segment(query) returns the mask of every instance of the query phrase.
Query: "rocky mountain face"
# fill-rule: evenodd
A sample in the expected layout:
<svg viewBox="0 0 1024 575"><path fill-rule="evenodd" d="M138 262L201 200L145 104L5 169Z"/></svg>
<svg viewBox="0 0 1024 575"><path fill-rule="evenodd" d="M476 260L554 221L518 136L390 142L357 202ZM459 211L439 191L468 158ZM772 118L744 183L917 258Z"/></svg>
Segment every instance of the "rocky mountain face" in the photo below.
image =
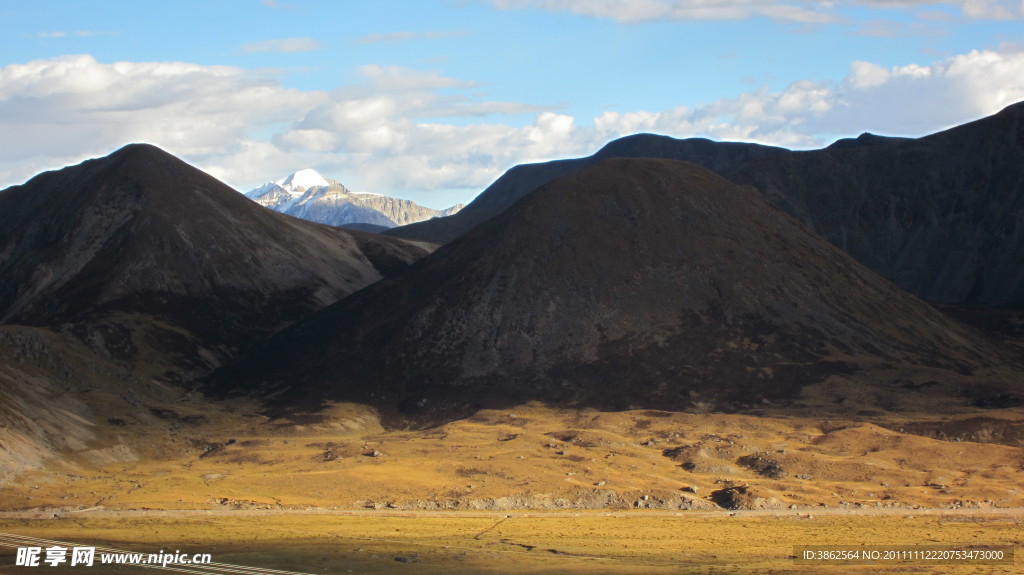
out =
<svg viewBox="0 0 1024 575"><path fill-rule="evenodd" d="M768 403L794 405L842 387L858 390L850 405L893 408L915 397L932 405L963 405L963 393L987 394L1016 380L999 379L998 369L1013 362L1009 354L983 336L962 327L875 274L764 199L752 188L740 187L695 164L666 160L611 158L543 185L497 216L391 278L360 291L272 338L264 351L259 350L215 374L207 388L215 392L275 397L275 404L314 410L325 400L349 400L374 404L396 425L443 421L465 415L482 406L497 407L530 400L600 408L749 409Z"/></svg>
<svg viewBox="0 0 1024 575"><path fill-rule="evenodd" d="M151 145L130 145L106 157L38 176L23 185L0 191L0 378L0 413L10 444L34 446L40 453L65 444L81 449L96 437L102 414L142 412L183 390L175 386L212 369L259 339L370 284L424 256L434 247L306 222L263 209L215 179Z"/></svg>
<svg viewBox="0 0 1024 575"><path fill-rule="evenodd" d="M619 139L589 158L518 166L505 174L456 216L412 225L384 232L392 236L448 242L506 209L529 192L555 178L610 157L651 157L693 161L738 183L754 185L776 205L789 212L872 269L912 293L930 301L957 304L1024 305L1024 217L1024 106L1023 102L1009 107L998 114L920 139L890 138L867 134L855 139L841 140L822 150L797 152L748 144L718 143L700 139L680 140L645 134Z"/></svg>
<svg viewBox="0 0 1024 575"><path fill-rule="evenodd" d="M456 214L464 205L458 204L442 211L420 206L411 201L375 194L353 192L338 182L324 178L314 171L307 168L278 181L268 183L247 193L246 196L267 208L303 219L334 226L369 225L389 228Z"/></svg>
<svg viewBox="0 0 1024 575"><path fill-rule="evenodd" d="M823 150L790 153L764 160L756 160L724 172L733 181L754 185L777 205L797 217L862 262L911 293L933 302L1024 306L1024 168L1024 103L1010 106L996 115L919 139L887 138L865 134L856 139L842 140Z"/></svg>

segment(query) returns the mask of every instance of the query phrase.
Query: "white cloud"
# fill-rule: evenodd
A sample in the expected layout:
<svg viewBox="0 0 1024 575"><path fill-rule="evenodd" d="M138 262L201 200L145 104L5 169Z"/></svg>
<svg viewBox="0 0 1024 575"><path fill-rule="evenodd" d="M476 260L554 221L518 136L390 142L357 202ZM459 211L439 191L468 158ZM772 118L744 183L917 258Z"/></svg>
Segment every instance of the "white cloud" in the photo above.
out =
<svg viewBox="0 0 1024 575"><path fill-rule="evenodd" d="M829 3L801 1L791 2L780 2L776 0L485 0L500 9L515 9L536 8L552 11L566 11L581 15L610 19L626 23L633 23L660 20L732 20L763 16L777 20L804 23L826 23L834 20L834 16L827 10Z"/></svg>
<svg viewBox="0 0 1024 575"><path fill-rule="evenodd" d="M853 36L860 36L882 38L911 37L939 37L948 34L947 29L937 24L935 18L930 18L926 15L918 15L923 19L933 21L929 22L905 22L883 19L878 19L861 22L856 28L848 33Z"/></svg>
<svg viewBox="0 0 1024 575"><path fill-rule="evenodd" d="M231 184L245 189L303 167L314 167L358 190L406 195L439 190L480 191L511 166L520 163L586 155L611 139L638 132L756 142L800 148L826 145L833 139L869 131L891 135L922 135L995 112L1024 98L1024 49L1007 44L997 50L978 50L927 63L886 66L864 61L852 62L844 78L831 81L798 80L780 90L758 89L706 104L658 110L609 110L583 119L543 105L488 101L478 94L478 83L405 68L367 66L359 70L363 81L327 92L286 90L270 78L255 77L239 69L172 62L98 62L88 55L58 58L0 67L0 132L18 135L0 140L0 183L19 183L36 173L106 153L129 142L146 140L182 157Z"/></svg>
<svg viewBox="0 0 1024 575"><path fill-rule="evenodd" d="M499 9L507 10L532 8L553 11L564 11L586 16L609 19L625 23L634 23L661 20L738 20L761 16L778 21L805 24L823 24L842 20L836 9L844 6L861 5L884 9L909 8L933 6L958 6L965 16L983 19L1024 19L1024 4L1018 0L838 0L824 2L805 0L780 1L776 0L484 0ZM875 27L868 30L873 33L894 33L892 26L884 29ZM909 30L916 34L935 32L928 29Z"/></svg>
<svg viewBox="0 0 1024 575"><path fill-rule="evenodd" d="M595 120L596 130L607 139L637 131L652 131L679 136L699 135L720 139L733 139L796 147L813 147L829 143L827 138L854 135L866 131L899 136L919 136L996 112L1008 105L1024 100L1024 50L1007 47L1003 51L978 50L944 59L926 65L910 64L888 68L869 62L857 61L852 63L846 77L838 82L797 81L777 93L763 90L749 92L692 109L679 108L662 112L606 113Z"/></svg>
<svg viewBox="0 0 1024 575"><path fill-rule="evenodd" d="M453 189L480 189L502 171L521 161L542 160L586 150L570 141L575 131L572 117L547 113L547 107L509 102L486 101L469 92L480 88L476 83L403 68L367 66L359 70L365 82L341 87L331 92L285 90L271 79L252 76L237 68L170 62L99 62L86 54L9 65L0 69L0 132L19 136L0 141L0 186L22 182L39 172L105 154L129 142L150 142L182 157L233 185L246 188L304 166L315 166L366 191ZM444 117L477 118L512 114L537 114L536 122L521 126L479 122L460 125L437 121Z"/></svg>
<svg viewBox="0 0 1024 575"><path fill-rule="evenodd" d="M1008 49L1004 51L977 51L927 64L910 64L887 68L871 62L853 62L845 78L832 82L800 80L779 91L760 89L696 107L679 106L668 110L607 111L588 121L550 110L536 114L532 123L520 126L480 123L461 125L422 121L422 115L444 98L436 90L450 82L410 71L392 70L387 74L369 73L363 90L340 90L279 137L279 143L295 152L321 153L344 172L360 174L367 189L482 189L509 166L525 162L586 155L608 140L639 132L654 132L680 137L702 136L720 140L748 141L799 148L816 147L830 143L831 138L854 135L866 130L893 135L921 135L996 111L1024 97L1024 54ZM377 79L398 89L387 93L373 88ZM406 80L395 82L404 72L410 74ZM349 99L343 96L356 93L362 97ZM416 77L424 80L416 90Z"/></svg>
<svg viewBox="0 0 1024 575"><path fill-rule="evenodd" d="M73 32L59 31L40 32L35 34L36 37L43 38L64 38L70 36L86 37L107 36L112 36L120 34L120 32L108 30L103 31L91 30L78 30Z"/></svg>
<svg viewBox="0 0 1024 575"><path fill-rule="evenodd" d="M555 113L543 107L513 103L481 101L451 90L462 91L474 89L477 84L403 68L367 66L360 70L364 83L340 88L332 92L329 100L311 109L302 120L274 138L274 143L290 154L324 153L320 160L347 174L359 174L359 185L370 191L393 189L420 190L443 189L481 189L508 167L524 161L538 161L585 151L572 117ZM482 118L490 114L536 114L533 123L520 127L494 123L440 123L437 118Z"/></svg>
<svg viewBox="0 0 1024 575"><path fill-rule="evenodd" d="M274 39L245 44L241 48L242 52L247 53L298 53L316 51L321 47L319 42L311 38L302 37L299 38Z"/></svg>
<svg viewBox="0 0 1024 575"><path fill-rule="evenodd" d="M1006 20L1010 20L1024 18L1024 2L1017 0L962 0L962 6L964 14L971 17L978 18Z"/></svg>
<svg viewBox="0 0 1024 575"><path fill-rule="evenodd" d="M14 183L25 180L50 158L54 159L48 168L108 152L129 142L148 141L177 154L198 158L221 155L260 128L300 120L306 111L326 99L326 93L289 91L264 78L253 77L238 68L171 62L130 62L100 63L88 54L13 64L0 68L0 132L18 135L0 141L0 182Z"/></svg>
<svg viewBox="0 0 1024 575"><path fill-rule="evenodd" d="M448 30L444 31L433 31L421 32L403 31L388 33L369 34L358 38L351 42L358 45L381 43L397 43L415 40L428 39L438 39L467 37L471 34L465 30Z"/></svg>
<svg viewBox="0 0 1024 575"><path fill-rule="evenodd" d="M884 67L869 62L861 61L855 61L851 65L847 80L852 87L856 89L865 89L875 87L886 83L891 77L891 73Z"/></svg>
<svg viewBox="0 0 1024 575"><path fill-rule="evenodd" d="M390 66L364 65L359 70L360 75L364 77L368 85L372 85L375 90L394 91L415 91L432 90L444 88L472 88L478 85L474 82L465 81L445 77L435 73L417 71L397 66Z"/></svg>

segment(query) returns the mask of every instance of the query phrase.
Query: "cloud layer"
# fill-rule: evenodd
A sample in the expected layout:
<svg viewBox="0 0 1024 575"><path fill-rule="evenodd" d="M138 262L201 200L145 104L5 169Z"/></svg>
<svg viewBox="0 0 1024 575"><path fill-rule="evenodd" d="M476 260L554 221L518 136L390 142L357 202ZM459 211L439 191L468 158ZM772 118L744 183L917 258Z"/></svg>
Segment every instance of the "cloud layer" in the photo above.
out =
<svg viewBox="0 0 1024 575"><path fill-rule="evenodd" d="M762 88L700 106L657 110L609 110L590 118L576 118L547 105L486 100L476 82L401 67L363 66L359 81L327 92L284 89L277 81L233 68L174 62L100 62L85 54L0 67L0 130L13 136L0 141L0 183L19 183L38 172L106 153L129 142L149 141L183 157L233 185L246 188L301 167L315 167L361 190L404 194L434 190L480 191L509 167L518 163L590 154L610 139L637 132L760 142L798 148L825 145L833 139L871 131L893 135L921 135L989 114L1024 99L1024 51L1008 46L998 50L977 50L921 65L886 67L866 61L852 62L844 78L829 82L801 80L775 92Z"/></svg>
<svg viewBox="0 0 1024 575"><path fill-rule="evenodd" d="M316 51L320 48L320 43L311 38L301 37L297 38L273 39L253 43L249 43L242 46L242 51L246 53L296 53Z"/></svg>

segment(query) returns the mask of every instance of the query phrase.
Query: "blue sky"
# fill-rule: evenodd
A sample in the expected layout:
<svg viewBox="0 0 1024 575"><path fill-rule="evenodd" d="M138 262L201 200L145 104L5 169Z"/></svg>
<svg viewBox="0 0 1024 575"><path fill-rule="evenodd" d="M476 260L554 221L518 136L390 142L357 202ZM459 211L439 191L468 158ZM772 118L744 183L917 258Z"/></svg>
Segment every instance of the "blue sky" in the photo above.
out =
<svg viewBox="0 0 1024 575"><path fill-rule="evenodd" d="M513 164L591 154L609 140L640 131L811 148L866 131L916 137L990 114L1024 97L1024 2L1017 0L961 0L945 2L878 0L811 2L795 0L432 0L404 1L202 0L169 2L44 0L31 2L0 1L0 130L0 187L20 183L36 173L102 155L133 141L153 142L243 191L308 166L359 191L387 193L436 207L470 199Z"/></svg>

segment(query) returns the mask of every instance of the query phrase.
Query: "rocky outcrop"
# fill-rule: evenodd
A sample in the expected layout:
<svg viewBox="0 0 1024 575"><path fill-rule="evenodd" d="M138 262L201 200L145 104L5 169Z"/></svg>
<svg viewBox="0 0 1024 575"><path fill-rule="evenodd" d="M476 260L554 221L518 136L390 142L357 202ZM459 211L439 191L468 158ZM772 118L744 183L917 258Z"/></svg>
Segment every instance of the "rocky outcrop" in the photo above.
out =
<svg viewBox="0 0 1024 575"><path fill-rule="evenodd" d="M550 510L599 509L618 510L635 509L680 510L708 510L717 508L714 504L703 499L666 490L645 492L621 492L605 489L563 495L543 494L519 494L490 498L476 498L429 500L360 501L356 503L366 508L380 510L385 509L435 511L461 510L468 511Z"/></svg>

